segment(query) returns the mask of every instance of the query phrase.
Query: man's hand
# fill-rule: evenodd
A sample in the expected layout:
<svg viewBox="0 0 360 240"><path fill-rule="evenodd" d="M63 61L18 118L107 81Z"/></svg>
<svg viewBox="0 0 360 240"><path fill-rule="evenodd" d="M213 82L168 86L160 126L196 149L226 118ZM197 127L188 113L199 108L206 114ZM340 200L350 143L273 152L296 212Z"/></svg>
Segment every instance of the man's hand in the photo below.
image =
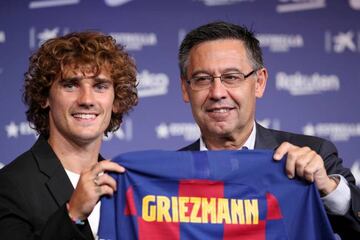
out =
<svg viewBox="0 0 360 240"><path fill-rule="evenodd" d="M287 142L283 142L277 149L274 154L273 158L278 161L282 159L287 154L286 167L286 173L289 178L294 178L296 174L297 176L305 179L311 182L315 182L316 185L321 194L325 196L331 192L336 188L338 183L333 179L328 177L326 170L324 166L324 162L320 155L319 155L308 147L299 147L291 144Z"/></svg>
<svg viewBox="0 0 360 240"><path fill-rule="evenodd" d="M83 220L87 218L93 210L102 195L113 195L114 191L116 191L116 183L114 179L105 172L113 172L122 173L126 170L123 167L116 163L112 162L108 160L104 160L95 164L91 168L86 170L81 173L79 181L76 188L73 193L69 201L68 208L69 215L74 219L78 219Z"/></svg>

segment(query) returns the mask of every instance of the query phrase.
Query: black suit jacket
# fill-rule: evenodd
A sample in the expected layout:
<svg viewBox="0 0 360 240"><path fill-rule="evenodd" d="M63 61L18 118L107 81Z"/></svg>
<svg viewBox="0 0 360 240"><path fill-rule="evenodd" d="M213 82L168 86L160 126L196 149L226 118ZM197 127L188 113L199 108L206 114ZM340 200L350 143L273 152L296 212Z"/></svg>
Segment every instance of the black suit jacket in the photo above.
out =
<svg viewBox="0 0 360 240"><path fill-rule="evenodd" d="M338 157L338 155L335 145L326 140L316 137L308 136L286 132L269 129L267 129L256 123L256 132L255 149L276 149L281 143L286 141L301 147L307 146L314 150L322 157L328 174L340 174L347 179L351 192L351 205L349 210L345 216L338 216L327 214L332 225L334 231L342 237L342 239L360 239L360 189L355 184L355 180L349 169L342 167L342 159ZM198 151L200 148L200 140L197 141L179 150L181 151Z"/></svg>
<svg viewBox="0 0 360 240"><path fill-rule="evenodd" d="M66 207L66 203L69 199L74 189L62 165L45 138L40 136L31 149L0 170L0 239L88 239L94 239L88 221L84 226L75 225L68 216Z"/></svg>

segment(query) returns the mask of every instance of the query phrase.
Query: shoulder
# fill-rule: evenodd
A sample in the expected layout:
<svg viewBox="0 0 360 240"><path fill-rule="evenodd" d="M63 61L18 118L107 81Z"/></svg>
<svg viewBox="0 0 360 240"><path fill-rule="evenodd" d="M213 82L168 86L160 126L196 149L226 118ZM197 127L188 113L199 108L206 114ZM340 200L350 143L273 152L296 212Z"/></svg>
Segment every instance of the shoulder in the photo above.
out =
<svg viewBox="0 0 360 240"><path fill-rule="evenodd" d="M0 171L0 179L11 179L14 181L21 180L23 181L29 177L34 170L37 169L36 163L33 154L31 150L28 150L19 156L14 160L8 164L3 167Z"/></svg>
<svg viewBox="0 0 360 240"><path fill-rule="evenodd" d="M200 149L200 139L198 139L198 140L192 143L191 144L184 147L178 150L179 151L199 151Z"/></svg>
<svg viewBox="0 0 360 240"><path fill-rule="evenodd" d="M307 146L314 150L318 152L323 148L330 149L336 151L336 148L334 144L328 140L319 137L301 134L285 131L281 131L272 129L268 129L260 126L259 128L258 126L259 134L261 137L266 136L271 136L276 139L276 141L280 144L283 142L288 142L297 146L302 147Z"/></svg>

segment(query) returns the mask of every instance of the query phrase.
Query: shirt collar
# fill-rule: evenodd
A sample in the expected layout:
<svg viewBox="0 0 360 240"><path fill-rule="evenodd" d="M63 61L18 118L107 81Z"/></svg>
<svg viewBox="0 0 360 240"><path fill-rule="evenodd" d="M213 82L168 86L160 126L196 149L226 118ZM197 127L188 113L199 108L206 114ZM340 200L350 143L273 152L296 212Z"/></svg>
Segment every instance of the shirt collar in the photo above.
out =
<svg viewBox="0 0 360 240"><path fill-rule="evenodd" d="M253 150L255 147L256 129L256 125L254 121L253 127L251 133L247 139L242 147L238 149L241 150L243 148L250 149L248 150ZM201 136L200 141L200 151L208 151L208 150Z"/></svg>

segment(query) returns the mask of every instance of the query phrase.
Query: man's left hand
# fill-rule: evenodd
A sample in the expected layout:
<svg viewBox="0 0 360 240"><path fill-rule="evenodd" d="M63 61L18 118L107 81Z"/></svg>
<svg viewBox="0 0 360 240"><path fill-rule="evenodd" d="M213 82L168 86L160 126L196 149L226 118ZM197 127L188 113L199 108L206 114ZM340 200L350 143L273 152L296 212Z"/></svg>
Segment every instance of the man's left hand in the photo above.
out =
<svg viewBox="0 0 360 240"><path fill-rule="evenodd" d="M277 149L274 154L273 158L277 161L281 160L287 154L286 167L286 173L289 178L294 178L295 175L304 179L311 182L315 182L317 188L323 196L325 196L333 191L337 186L337 182L333 179L328 176L326 171L322 157L308 147L299 147L295 145L291 144L287 142L283 142Z"/></svg>

